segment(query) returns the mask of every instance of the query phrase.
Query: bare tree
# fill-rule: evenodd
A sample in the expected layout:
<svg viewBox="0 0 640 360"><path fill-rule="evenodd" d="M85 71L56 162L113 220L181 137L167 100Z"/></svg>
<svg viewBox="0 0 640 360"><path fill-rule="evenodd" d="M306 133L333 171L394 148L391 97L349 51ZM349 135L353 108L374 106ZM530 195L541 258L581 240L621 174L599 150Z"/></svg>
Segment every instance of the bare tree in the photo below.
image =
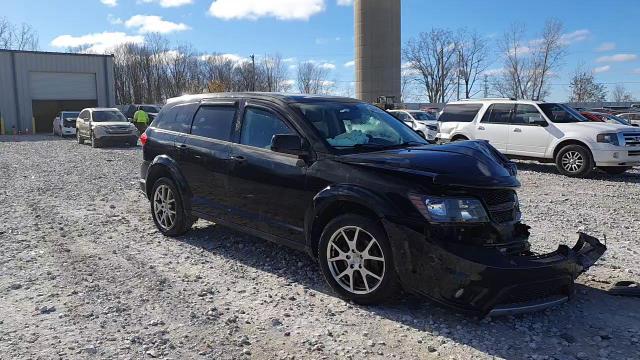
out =
<svg viewBox="0 0 640 360"><path fill-rule="evenodd" d="M0 17L0 49L25 50L38 50L39 46L39 35L31 25L23 23L18 26L11 23L4 17Z"/></svg>
<svg viewBox="0 0 640 360"><path fill-rule="evenodd" d="M532 45L533 49L533 67L532 71L533 85L533 99L538 100L544 98L548 91L548 80L554 76L554 72L560 65L566 56L566 45L562 38L563 25L559 20L551 19L546 22L542 34L541 40L534 40Z"/></svg>
<svg viewBox="0 0 640 360"><path fill-rule="evenodd" d="M297 76L297 84L299 92L306 94L319 94L328 92L331 84L328 80L329 71L326 69L313 62L303 62L298 65Z"/></svg>
<svg viewBox="0 0 640 360"><path fill-rule="evenodd" d="M519 98L523 99L528 98L531 91L531 81L530 77L531 69L531 65L527 55L529 49L523 42L525 31L524 25L512 24L510 28L503 34L503 38L498 43L499 48L504 58L504 70L501 75L494 83L494 88L496 92L505 97Z"/></svg>
<svg viewBox="0 0 640 360"><path fill-rule="evenodd" d="M617 102L631 102L635 100L631 94L622 83L618 83L614 88L611 95L612 101Z"/></svg>
<svg viewBox="0 0 640 360"><path fill-rule="evenodd" d="M477 31L469 32L463 29L458 31L456 44L458 75L463 82L465 98L470 98L477 94L480 90L475 89L476 82L481 75L488 67L490 63L488 54L489 48L487 41Z"/></svg>
<svg viewBox="0 0 640 360"><path fill-rule="evenodd" d="M264 77L266 88L265 90L269 92L283 92L287 90L288 69L282 58L279 54L274 55L265 55L261 62L260 71L264 73Z"/></svg>
<svg viewBox="0 0 640 360"><path fill-rule="evenodd" d="M607 91L605 86L596 82L593 72L583 70L583 65L579 65L576 69L572 77L570 86L571 90L571 95L569 101L574 102L602 102L606 100Z"/></svg>
<svg viewBox="0 0 640 360"><path fill-rule="evenodd" d="M454 81L454 74L456 62L456 52L455 39L451 31L440 29L433 29L429 32L421 33L414 39L409 40L403 51L404 58L409 64L409 68L414 70L418 75L418 80L425 88L429 102L446 102Z"/></svg>

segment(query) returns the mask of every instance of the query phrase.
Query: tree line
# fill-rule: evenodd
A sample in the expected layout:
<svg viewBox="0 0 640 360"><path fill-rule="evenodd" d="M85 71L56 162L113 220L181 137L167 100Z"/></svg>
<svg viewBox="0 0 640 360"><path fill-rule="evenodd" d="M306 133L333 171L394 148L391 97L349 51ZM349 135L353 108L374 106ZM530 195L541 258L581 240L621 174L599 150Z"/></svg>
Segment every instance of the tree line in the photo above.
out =
<svg viewBox="0 0 640 360"><path fill-rule="evenodd" d="M39 38L38 34L32 26L25 23L19 24L13 24L5 17L0 17L0 49L24 50L31 51L35 51L39 49Z"/></svg>

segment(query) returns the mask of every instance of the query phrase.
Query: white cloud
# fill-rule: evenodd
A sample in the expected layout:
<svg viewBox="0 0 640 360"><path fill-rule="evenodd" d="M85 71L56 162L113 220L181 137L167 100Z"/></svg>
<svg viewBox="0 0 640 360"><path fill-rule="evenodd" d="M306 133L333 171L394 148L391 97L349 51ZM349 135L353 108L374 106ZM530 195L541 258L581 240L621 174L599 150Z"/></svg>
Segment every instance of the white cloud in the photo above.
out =
<svg viewBox="0 0 640 360"><path fill-rule="evenodd" d="M337 0L337 5L342 6L352 6L354 2L354 0Z"/></svg>
<svg viewBox="0 0 640 360"><path fill-rule="evenodd" d="M248 62L251 60L249 58L240 56L241 55L226 53L228 54L209 54L203 55L200 57L203 61L204 60L219 58L225 60L229 60L233 62L237 65L243 63Z"/></svg>
<svg viewBox="0 0 640 360"><path fill-rule="evenodd" d="M283 62L288 63L296 62L297 60L297 58L295 57L289 57L291 58L287 58L283 59Z"/></svg>
<svg viewBox="0 0 640 360"><path fill-rule="evenodd" d="M587 29L581 29L570 33L563 34L561 37L561 41L565 44L567 45L585 40L586 39L590 36L591 32Z"/></svg>
<svg viewBox="0 0 640 360"><path fill-rule="evenodd" d="M344 64L344 67L354 67L355 65L355 61L351 60L353 61L349 61Z"/></svg>
<svg viewBox="0 0 640 360"><path fill-rule="evenodd" d="M618 62L626 62L633 61L638 59L638 56L635 54L615 54L616 55L598 57L599 58L595 61L599 63Z"/></svg>
<svg viewBox="0 0 640 360"><path fill-rule="evenodd" d="M612 42L606 42L604 43L603 43L597 48L596 49L597 52L602 52L611 51L615 49L616 48L616 44Z"/></svg>
<svg viewBox="0 0 640 360"><path fill-rule="evenodd" d="M505 69L503 68L495 68L491 69L488 69L482 72L482 75L491 76L495 76L503 74L505 71Z"/></svg>
<svg viewBox="0 0 640 360"><path fill-rule="evenodd" d="M599 74L597 73L601 73L608 72L611 68L611 66L609 65L604 65L606 66L597 67L593 69L594 73Z"/></svg>
<svg viewBox="0 0 640 360"><path fill-rule="evenodd" d="M337 67L334 64L330 63L323 63L319 65L319 67L325 69L329 70L333 70Z"/></svg>
<svg viewBox="0 0 640 360"><path fill-rule="evenodd" d="M214 17L226 20L239 19L245 19L254 20L265 17L273 17L280 20L307 20L312 16L325 10L325 0L218 0L214 0L211 5L208 13Z"/></svg>
<svg viewBox="0 0 640 360"><path fill-rule="evenodd" d="M165 34L173 32L189 30L191 28L183 23L175 23L164 20L159 16L139 15L135 15L124 23L127 28L137 28L138 32L143 34L148 33L160 33Z"/></svg>
<svg viewBox="0 0 640 360"><path fill-rule="evenodd" d="M101 3L109 7L114 7L118 5L118 0L100 0Z"/></svg>
<svg viewBox="0 0 640 360"><path fill-rule="evenodd" d="M107 19L110 24L115 25L120 25L124 23L124 22L122 19L111 14L108 14Z"/></svg>
<svg viewBox="0 0 640 360"><path fill-rule="evenodd" d="M193 2L193 0L139 0L140 2L145 3L158 3L161 7L166 8L178 7L190 4L194 3Z"/></svg>
<svg viewBox="0 0 640 360"><path fill-rule="evenodd" d="M57 48L65 48L87 46L87 52L94 53L103 53L119 45L127 43L137 43L139 44L144 42L144 37L138 35L132 36L122 32L105 32L101 33L94 33L81 36L63 35L59 36L52 40L51 46Z"/></svg>

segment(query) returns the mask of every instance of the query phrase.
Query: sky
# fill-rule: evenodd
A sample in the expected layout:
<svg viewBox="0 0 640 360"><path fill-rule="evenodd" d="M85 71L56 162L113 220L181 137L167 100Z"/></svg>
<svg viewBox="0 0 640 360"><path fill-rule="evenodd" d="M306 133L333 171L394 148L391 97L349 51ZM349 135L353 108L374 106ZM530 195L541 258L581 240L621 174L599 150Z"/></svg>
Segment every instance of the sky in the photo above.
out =
<svg viewBox="0 0 640 360"><path fill-rule="evenodd" d="M2 15L14 23L28 22L39 32L41 50L63 51L72 46L85 45L98 52L123 42L143 42L146 33L160 32L174 44L191 43L199 52L227 54L242 60L252 54L280 54L291 66L291 78L295 77L295 64L304 61L315 61L330 71L330 80L347 93L353 93L354 68L353 63L354 49L353 0L41 0L19 1L2 0ZM640 0L541 0L533 1L494 0L402 0L402 44L421 32L436 28L475 30L486 37L493 48L506 29L515 22L525 25L530 40L538 38L546 19L555 18L563 21L568 54L552 83L550 100L566 101L568 97L570 76L579 64L595 72L596 79L612 90L616 83L623 83L636 99L640 99ZM490 56L490 72L501 68L501 60L496 50Z"/></svg>

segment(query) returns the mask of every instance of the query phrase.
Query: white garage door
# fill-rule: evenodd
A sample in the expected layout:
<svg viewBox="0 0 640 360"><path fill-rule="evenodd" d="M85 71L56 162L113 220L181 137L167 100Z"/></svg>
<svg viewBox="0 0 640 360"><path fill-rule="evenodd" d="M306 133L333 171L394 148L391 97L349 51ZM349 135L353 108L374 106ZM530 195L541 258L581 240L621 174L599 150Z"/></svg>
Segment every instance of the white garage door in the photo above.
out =
<svg viewBox="0 0 640 360"><path fill-rule="evenodd" d="M30 72L30 89L32 100L90 100L97 99L96 82L95 74L91 73L66 73L44 72Z"/></svg>

